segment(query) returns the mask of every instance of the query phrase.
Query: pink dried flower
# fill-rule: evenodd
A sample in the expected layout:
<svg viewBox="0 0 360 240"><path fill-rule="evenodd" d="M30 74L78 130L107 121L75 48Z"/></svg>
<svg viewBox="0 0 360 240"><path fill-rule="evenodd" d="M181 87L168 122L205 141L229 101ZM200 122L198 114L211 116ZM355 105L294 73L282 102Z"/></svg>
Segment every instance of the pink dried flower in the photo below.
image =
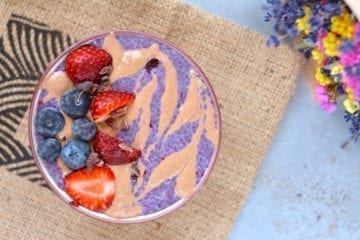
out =
<svg viewBox="0 0 360 240"><path fill-rule="evenodd" d="M325 52L325 48L323 43L323 39L326 37L327 33L324 29L319 29L318 32L318 38L316 44L316 45L321 52L323 53Z"/></svg>
<svg viewBox="0 0 360 240"><path fill-rule="evenodd" d="M356 22L354 28L354 32L355 32L354 36L354 40L357 44L358 43L360 42L360 22Z"/></svg>
<svg viewBox="0 0 360 240"><path fill-rule="evenodd" d="M352 77L348 76L345 72L344 77L344 83L343 85L345 89L348 88L350 88L353 95L354 100L360 101L360 81L359 76L354 76Z"/></svg>
<svg viewBox="0 0 360 240"><path fill-rule="evenodd" d="M325 110L326 112L331 113L335 111L336 109L336 105L333 99L329 96L328 87L329 86L325 86L317 85L315 88L315 96L316 98L319 102L321 106L321 108Z"/></svg>
<svg viewBox="0 0 360 240"><path fill-rule="evenodd" d="M354 51L345 52L347 53L342 53L340 57L340 61L343 66L352 66L360 62L360 46L356 46L356 49L352 50Z"/></svg>

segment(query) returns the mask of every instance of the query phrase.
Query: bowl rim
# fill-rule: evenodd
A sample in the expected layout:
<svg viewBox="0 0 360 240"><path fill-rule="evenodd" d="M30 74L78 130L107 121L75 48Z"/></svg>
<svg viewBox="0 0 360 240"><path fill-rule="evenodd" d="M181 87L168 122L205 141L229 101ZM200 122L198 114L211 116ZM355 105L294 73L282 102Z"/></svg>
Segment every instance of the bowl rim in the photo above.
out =
<svg viewBox="0 0 360 240"><path fill-rule="evenodd" d="M219 104L214 90L208 78L196 62L186 53L168 41L151 34L139 31L125 30L116 30L112 31L107 31L91 35L88 35L81 40L74 43L59 54L46 68L39 80L32 96L29 112L28 121L28 134L31 152L32 152L35 163L45 181L54 193L73 209L88 217L110 223L123 224L131 224L151 221L165 216L173 212L190 201L199 190L203 187L214 167L220 151L222 132L222 119ZM64 195L63 193L58 190L58 187L53 185L41 165L35 149L33 135L33 124L34 112L36 105L35 101L38 97L41 84L44 79L57 63L62 58L66 55L73 49L85 44L90 41L109 35L107 34L122 35L129 35L142 37L146 37L166 45L174 49L183 56L186 60L190 62L192 66L200 75L208 87L214 101L214 107L217 113L218 129L218 141L216 145L215 151L207 169L192 193L187 197L179 200L173 204L157 212L143 216L139 219L138 216L127 218L105 218L100 215L94 214L99 212L89 210L83 207L74 206Z"/></svg>

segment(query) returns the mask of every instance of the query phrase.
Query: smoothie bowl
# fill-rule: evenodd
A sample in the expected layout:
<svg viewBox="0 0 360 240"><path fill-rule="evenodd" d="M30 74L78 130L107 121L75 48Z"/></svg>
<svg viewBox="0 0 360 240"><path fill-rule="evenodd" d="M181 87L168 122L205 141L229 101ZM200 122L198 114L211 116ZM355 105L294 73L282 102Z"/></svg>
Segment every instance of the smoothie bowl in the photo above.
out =
<svg viewBox="0 0 360 240"><path fill-rule="evenodd" d="M213 167L219 149L221 130L220 114L215 95L206 77L197 65L185 54L169 43L146 34L126 31L118 31L96 35L75 44L59 56L47 69L40 80L32 100L29 121L30 144L35 161L43 176L55 193L75 209L91 217L110 222L123 223L143 222L157 218L171 212L188 201L203 184Z"/></svg>

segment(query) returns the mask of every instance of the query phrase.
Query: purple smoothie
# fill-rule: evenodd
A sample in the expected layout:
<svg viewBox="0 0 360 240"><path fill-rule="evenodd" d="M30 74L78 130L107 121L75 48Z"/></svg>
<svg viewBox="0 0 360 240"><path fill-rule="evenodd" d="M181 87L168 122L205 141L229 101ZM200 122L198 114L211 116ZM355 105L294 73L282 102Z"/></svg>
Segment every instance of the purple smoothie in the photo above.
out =
<svg viewBox="0 0 360 240"><path fill-rule="evenodd" d="M220 129L219 113L215 97L209 84L200 70L188 57L169 44L150 36L134 33L103 34L83 43L94 45L102 49L107 43L107 38L114 38L123 51L122 59L118 59L119 67L126 66L126 56L131 61L136 61L137 70L130 73L120 73L111 82L109 89L130 92L141 95L151 84L155 86L144 106L137 106L135 116L131 121L127 130L117 130L115 136L121 141L129 145L138 144L140 131L146 128L146 137L142 140L142 156L137 164L142 166L141 178L131 175L131 191L134 204L141 207L141 212L133 216L119 217L126 219L134 219L156 213L163 213L177 202L189 199L192 195L204 181L214 162L219 147ZM46 177L50 177L55 186L55 190L66 195L63 191L62 177L64 172L57 162L46 163L38 159ZM47 105L59 109L59 100L55 98L44 100L48 93L47 88L37 91L34 106L35 114ZM162 174L156 169L161 169L167 164L164 162L172 159L179 159L184 162L174 174L167 172ZM176 81L176 93L173 94L175 101L171 109L166 109L169 87L172 80ZM64 71L63 62L67 54L59 58L46 75L48 76L58 71ZM192 189L182 182L185 176L192 176ZM33 138L35 146L42 141L42 137L34 131ZM154 59L158 60L158 64L149 69L145 64ZM152 173L159 175L162 181L156 182ZM176 79L169 77L173 68ZM183 116L185 111L194 113L188 116ZM160 130L160 121L167 122ZM111 52L113 59L118 56ZM108 214L113 219L115 215ZM192 155L192 159L185 159ZM153 182L157 183L149 188ZM155 49L152 53L149 49ZM162 111L167 111L165 115Z"/></svg>

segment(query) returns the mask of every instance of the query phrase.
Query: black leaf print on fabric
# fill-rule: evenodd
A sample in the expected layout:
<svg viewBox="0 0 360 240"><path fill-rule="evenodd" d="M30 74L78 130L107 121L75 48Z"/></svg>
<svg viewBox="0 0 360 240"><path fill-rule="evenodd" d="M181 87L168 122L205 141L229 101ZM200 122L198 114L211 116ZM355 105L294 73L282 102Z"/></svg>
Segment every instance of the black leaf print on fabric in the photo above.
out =
<svg viewBox="0 0 360 240"><path fill-rule="evenodd" d="M20 15L12 14L7 23L6 30L0 37L0 167L6 167L8 171L16 173L19 176L46 187L46 184L42 178L33 161L30 149L13 137L17 131L22 131L19 126L28 109L33 92L38 81L46 67L52 60L73 43L73 39L59 31L51 29L48 25Z"/></svg>

